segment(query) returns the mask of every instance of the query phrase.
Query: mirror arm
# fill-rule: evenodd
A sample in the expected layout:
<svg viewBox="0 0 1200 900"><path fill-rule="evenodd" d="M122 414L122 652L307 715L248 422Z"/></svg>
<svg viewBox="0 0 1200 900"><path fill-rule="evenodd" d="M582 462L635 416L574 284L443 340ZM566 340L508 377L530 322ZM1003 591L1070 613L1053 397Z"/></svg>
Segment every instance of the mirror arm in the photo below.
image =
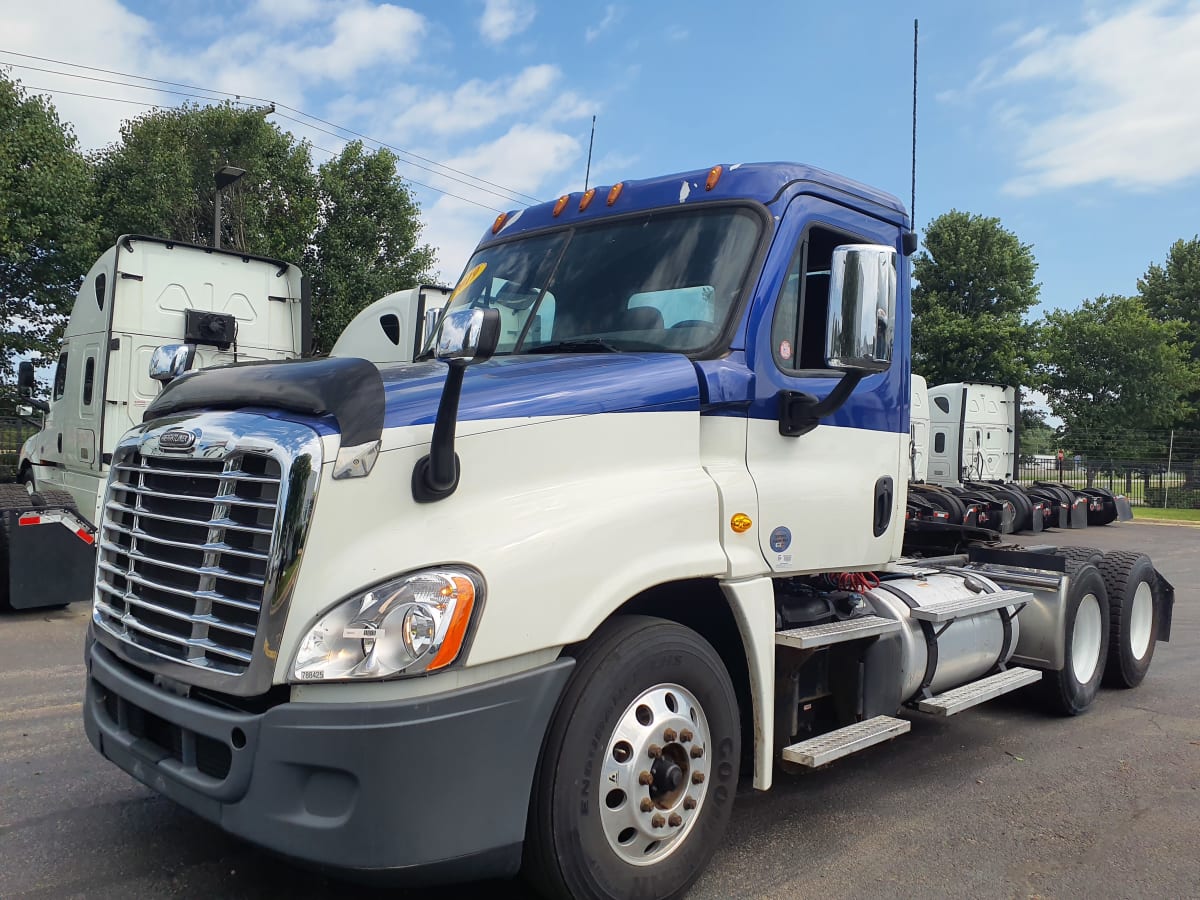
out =
<svg viewBox="0 0 1200 900"><path fill-rule="evenodd" d="M779 409L779 431L782 436L797 437L807 433L816 427L821 419L833 414L846 402L857 385L867 373L860 371L847 371L834 388L823 400L807 393L795 391L780 391L778 395Z"/></svg>
<svg viewBox="0 0 1200 900"><path fill-rule="evenodd" d="M50 405L48 401L41 399L31 397L26 399L26 402L35 409L44 413L49 411Z"/></svg>
<svg viewBox="0 0 1200 900"><path fill-rule="evenodd" d="M450 360L446 382L439 403L429 454L418 461L413 470L412 489L414 500L419 503L435 502L453 494L458 485L460 466L454 447L457 416L463 381L467 364L466 360Z"/></svg>

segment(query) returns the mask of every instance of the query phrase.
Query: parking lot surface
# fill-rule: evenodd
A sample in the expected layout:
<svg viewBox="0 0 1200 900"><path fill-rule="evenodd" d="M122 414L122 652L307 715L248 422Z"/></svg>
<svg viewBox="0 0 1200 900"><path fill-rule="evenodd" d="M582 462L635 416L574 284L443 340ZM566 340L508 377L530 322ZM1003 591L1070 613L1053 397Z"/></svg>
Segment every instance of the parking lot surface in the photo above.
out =
<svg viewBox="0 0 1200 900"><path fill-rule="evenodd" d="M1103 690L1091 710L1077 719L1048 718L1020 695L1003 698L947 720L915 715L910 735L806 775L779 775L770 793L741 790L724 846L688 898L1053 897L1194 897L1200 895L1200 590L1200 528L1137 523L1022 538L1025 543L1058 543L1145 550L1177 589L1172 641L1158 646L1148 680L1135 691ZM440 898L523 896L514 884L473 885L408 894L365 890L303 870L233 839L134 781L95 753L84 737L80 711L87 604L75 604L62 610L0 615L0 894L2 898L315 897L330 896Z"/></svg>

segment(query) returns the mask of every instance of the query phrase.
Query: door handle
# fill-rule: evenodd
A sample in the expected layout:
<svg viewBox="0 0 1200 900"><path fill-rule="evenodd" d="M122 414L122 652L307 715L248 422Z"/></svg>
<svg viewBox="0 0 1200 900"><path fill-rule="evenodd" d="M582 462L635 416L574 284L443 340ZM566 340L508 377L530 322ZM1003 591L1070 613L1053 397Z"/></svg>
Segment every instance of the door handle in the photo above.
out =
<svg viewBox="0 0 1200 900"><path fill-rule="evenodd" d="M891 522L894 490L893 479L889 476L883 476L876 481L874 492L874 512L873 533L875 537L880 537L886 532Z"/></svg>

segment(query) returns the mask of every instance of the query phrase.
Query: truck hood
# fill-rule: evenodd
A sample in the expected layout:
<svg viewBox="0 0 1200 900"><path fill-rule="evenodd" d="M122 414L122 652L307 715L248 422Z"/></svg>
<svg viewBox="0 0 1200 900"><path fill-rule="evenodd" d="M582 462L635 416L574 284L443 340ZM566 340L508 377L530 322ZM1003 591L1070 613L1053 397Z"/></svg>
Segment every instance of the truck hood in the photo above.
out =
<svg viewBox="0 0 1200 900"><path fill-rule="evenodd" d="M655 353L613 353L499 357L466 370L458 417L459 421L475 421L644 411L699 411L698 379L692 363L683 355ZM385 429L434 423L448 367L443 362L423 362L381 368L385 397Z"/></svg>

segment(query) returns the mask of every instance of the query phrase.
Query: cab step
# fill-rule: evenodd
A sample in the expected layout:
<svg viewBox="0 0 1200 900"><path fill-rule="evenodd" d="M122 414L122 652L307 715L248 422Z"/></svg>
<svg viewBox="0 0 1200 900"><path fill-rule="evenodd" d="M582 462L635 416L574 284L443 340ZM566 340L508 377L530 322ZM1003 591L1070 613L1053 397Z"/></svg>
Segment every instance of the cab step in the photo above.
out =
<svg viewBox="0 0 1200 900"><path fill-rule="evenodd" d="M910 731L911 723L907 720L880 715L783 748L782 757L786 761L807 767L814 768L888 740Z"/></svg>
<svg viewBox="0 0 1200 900"><path fill-rule="evenodd" d="M1006 590L992 593L982 593L939 603L926 605L911 609L909 614L912 619L938 624L1009 606L1017 606L1030 602L1033 598L1029 592L1018 590Z"/></svg>
<svg viewBox="0 0 1200 900"><path fill-rule="evenodd" d="M877 636L888 633L899 631L902 627L900 622L879 616L870 615L836 622L777 631L776 636L776 644L802 650L813 649L827 645Z"/></svg>
<svg viewBox="0 0 1200 900"><path fill-rule="evenodd" d="M920 711L942 716L950 716L1040 680L1043 673L1039 670L1022 667L1014 667L921 701L917 705Z"/></svg>

